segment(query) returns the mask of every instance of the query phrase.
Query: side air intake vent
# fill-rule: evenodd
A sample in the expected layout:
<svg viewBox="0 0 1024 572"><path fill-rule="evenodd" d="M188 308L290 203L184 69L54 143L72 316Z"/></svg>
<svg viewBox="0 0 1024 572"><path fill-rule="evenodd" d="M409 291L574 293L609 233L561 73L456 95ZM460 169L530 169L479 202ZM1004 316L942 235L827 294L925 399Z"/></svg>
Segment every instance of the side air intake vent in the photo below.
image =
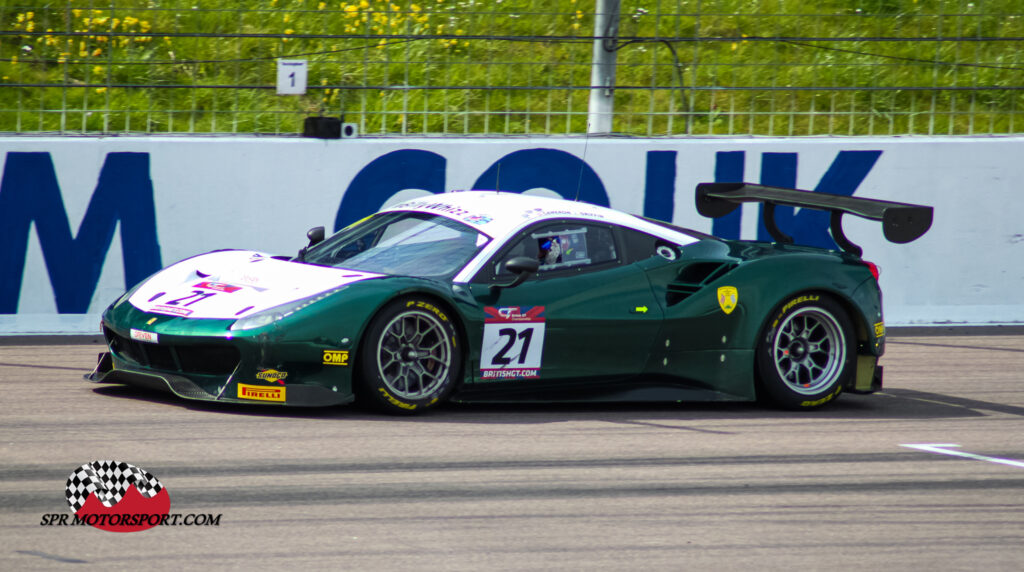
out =
<svg viewBox="0 0 1024 572"><path fill-rule="evenodd" d="M666 297L668 306L675 305L696 293L707 285L736 267L734 263L708 262L693 262L682 269L676 279L668 284Z"/></svg>

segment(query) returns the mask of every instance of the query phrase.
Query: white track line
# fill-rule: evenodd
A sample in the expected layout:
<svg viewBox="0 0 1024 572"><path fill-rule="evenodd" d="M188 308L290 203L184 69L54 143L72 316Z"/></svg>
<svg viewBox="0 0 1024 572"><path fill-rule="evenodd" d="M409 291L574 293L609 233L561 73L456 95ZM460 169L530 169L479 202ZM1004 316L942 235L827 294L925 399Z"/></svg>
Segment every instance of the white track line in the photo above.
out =
<svg viewBox="0 0 1024 572"><path fill-rule="evenodd" d="M961 446L957 444L902 444L899 446L912 448L928 452L990 462L1012 466L1020 468L1024 468L1024 461L998 458L948 449Z"/></svg>

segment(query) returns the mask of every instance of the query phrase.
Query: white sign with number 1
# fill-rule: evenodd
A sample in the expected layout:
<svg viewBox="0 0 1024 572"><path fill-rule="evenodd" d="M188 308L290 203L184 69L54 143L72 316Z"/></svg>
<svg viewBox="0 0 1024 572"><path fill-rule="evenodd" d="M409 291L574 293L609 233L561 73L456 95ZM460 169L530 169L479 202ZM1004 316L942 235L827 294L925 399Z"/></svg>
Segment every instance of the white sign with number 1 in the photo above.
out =
<svg viewBox="0 0 1024 572"><path fill-rule="evenodd" d="M308 69L308 60L277 60L277 94L282 95L301 95L306 93Z"/></svg>

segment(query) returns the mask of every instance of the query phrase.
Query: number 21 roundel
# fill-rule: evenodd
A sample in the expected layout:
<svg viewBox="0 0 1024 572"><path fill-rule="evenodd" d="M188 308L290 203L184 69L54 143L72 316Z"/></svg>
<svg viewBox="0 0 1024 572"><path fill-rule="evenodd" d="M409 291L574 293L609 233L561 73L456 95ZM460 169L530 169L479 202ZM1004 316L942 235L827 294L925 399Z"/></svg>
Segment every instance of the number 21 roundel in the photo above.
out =
<svg viewBox="0 0 1024 572"><path fill-rule="evenodd" d="M542 358L545 327L544 306L522 307L485 307L485 319L481 357L481 380L503 380L537 378L542 364Z"/></svg>

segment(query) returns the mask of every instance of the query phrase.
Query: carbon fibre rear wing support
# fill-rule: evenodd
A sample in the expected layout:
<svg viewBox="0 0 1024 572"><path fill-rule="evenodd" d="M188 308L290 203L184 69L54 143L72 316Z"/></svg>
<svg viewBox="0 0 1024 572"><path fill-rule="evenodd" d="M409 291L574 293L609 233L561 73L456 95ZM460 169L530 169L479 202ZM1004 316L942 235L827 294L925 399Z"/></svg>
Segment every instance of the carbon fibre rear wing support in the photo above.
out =
<svg viewBox="0 0 1024 572"><path fill-rule="evenodd" d="M884 236L892 243L908 243L922 236L931 227L934 207L871 199L837 195L794 189L764 186L745 183L699 183L696 188L696 208L701 215L711 218L723 217L733 211L743 202L759 202L764 204L763 218L766 229L775 241L781 243L792 243L793 239L778 228L774 217L776 205L816 209L830 212L830 230L833 238L842 250L860 256L863 250L847 238L843 231L841 223L842 215L848 213L859 217L882 222Z"/></svg>

